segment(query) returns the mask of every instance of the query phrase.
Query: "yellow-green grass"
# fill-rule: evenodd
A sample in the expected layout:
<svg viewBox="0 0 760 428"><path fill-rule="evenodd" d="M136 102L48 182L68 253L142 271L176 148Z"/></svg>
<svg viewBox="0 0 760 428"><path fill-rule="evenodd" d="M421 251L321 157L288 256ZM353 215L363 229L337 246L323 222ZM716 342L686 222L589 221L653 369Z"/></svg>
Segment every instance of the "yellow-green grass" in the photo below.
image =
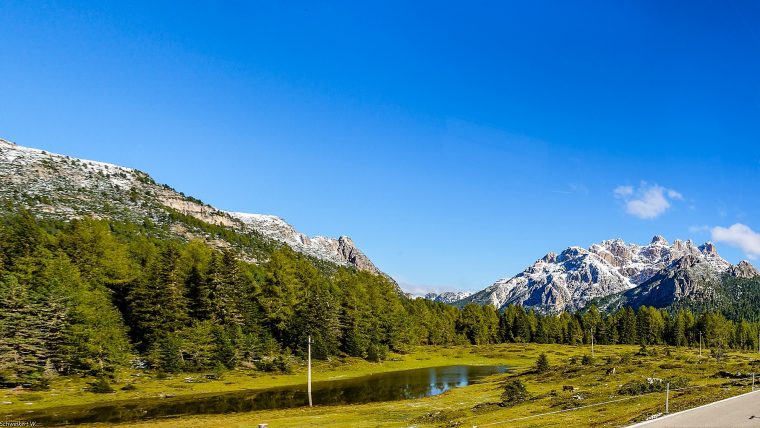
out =
<svg viewBox="0 0 760 428"><path fill-rule="evenodd" d="M421 399L368 404L275 410L225 415L203 415L126 424L122 426L194 427L199 426L248 427L267 422L270 427L332 426L532 426L536 427L605 426L622 426L663 411L664 393L654 393L632 398L618 394L619 387L627 382L651 377L662 378L687 377L692 388L671 393L671 412L749 391L749 380L734 380L714 376L719 371L752 373L757 353L731 352L722 363L707 357L699 358L695 349L671 349L668 357L665 347L654 347L658 356L636 356L639 346L596 346L596 360L591 366L568 362L570 358L590 354L589 347L555 345L505 344L472 347L421 347L409 354L394 356L395 360L377 364L354 359L315 363L314 380L323 380L352 377L385 371L460 364L503 364L516 368L511 374L492 376L482 383L452 390L438 396ZM119 386L134 379L138 390L101 395L83 391L85 380L55 381L52 391L39 393L34 405L22 405L26 393L9 397L15 402L7 408L27 409L119 399L158 396L162 393L176 395L229 391L304 383L303 367L296 374L271 376L242 371L230 373L223 380L200 384L185 384L182 376L168 380L149 379L144 376L133 377L131 373L120 373ZM497 406L505 379L518 378L526 384L531 400L509 407ZM540 352L548 354L552 369L546 374L532 373L532 366ZM488 425L533 415L621 399L627 400L493 425ZM620 358L624 353L630 356L630 363L621 363ZM575 391L563 391L564 385L575 387ZM614 366L615 374L606 373ZM72 395L62 396L65 390ZM579 393L581 399L572 399Z"/></svg>
<svg viewBox="0 0 760 428"><path fill-rule="evenodd" d="M210 373L184 373L172 375L165 379L159 379L154 372L136 370L120 370L111 384L116 391L109 394L97 394L88 391L89 384L96 379L85 377L62 377L54 380L48 391L22 391L0 390L0 413L8 413L17 411L141 398L221 393L302 384L306 383L306 371L305 364L294 366L292 374L275 374L243 369L225 372L219 380L207 380L206 375ZM313 382L350 378L391 371L452 365L475 365L510 364L510 361L492 358L480 352L472 352L468 347L419 347L409 354L391 354L390 359L380 363L373 363L357 358L337 358L330 361L314 360L313 365ZM120 389L130 383L137 389L126 391Z"/></svg>

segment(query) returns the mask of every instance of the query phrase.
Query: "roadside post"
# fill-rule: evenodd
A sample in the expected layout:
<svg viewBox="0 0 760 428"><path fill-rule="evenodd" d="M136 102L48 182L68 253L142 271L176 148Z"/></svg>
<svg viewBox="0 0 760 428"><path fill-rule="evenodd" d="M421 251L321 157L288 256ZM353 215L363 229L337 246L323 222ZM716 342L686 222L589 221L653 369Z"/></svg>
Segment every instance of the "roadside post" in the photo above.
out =
<svg viewBox="0 0 760 428"><path fill-rule="evenodd" d="M308 395L309 407L312 407L312 386L311 363L311 345L312 343L311 336L308 336L308 373L307 377L308 387Z"/></svg>
<svg viewBox="0 0 760 428"><path fill-rule="evenodd" d="M669 412L669 391L670 383L668 382L666 386L666 391L665 410L665 414L668 414Z"/></svg>

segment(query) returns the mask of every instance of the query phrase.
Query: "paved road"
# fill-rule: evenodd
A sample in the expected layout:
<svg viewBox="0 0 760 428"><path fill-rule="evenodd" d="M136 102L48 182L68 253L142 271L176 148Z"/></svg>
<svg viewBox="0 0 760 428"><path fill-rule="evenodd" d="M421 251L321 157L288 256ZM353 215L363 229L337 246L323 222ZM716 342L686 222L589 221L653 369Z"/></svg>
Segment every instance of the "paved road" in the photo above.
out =
<svg viewBox="0 0 760 428"><path fill-rule="evenodd" d="M727 428L754 427L760 428L760 390L734 397L714 403L659 418L655 420L634 425L628 428L638 427L645 428Z"/></svg>

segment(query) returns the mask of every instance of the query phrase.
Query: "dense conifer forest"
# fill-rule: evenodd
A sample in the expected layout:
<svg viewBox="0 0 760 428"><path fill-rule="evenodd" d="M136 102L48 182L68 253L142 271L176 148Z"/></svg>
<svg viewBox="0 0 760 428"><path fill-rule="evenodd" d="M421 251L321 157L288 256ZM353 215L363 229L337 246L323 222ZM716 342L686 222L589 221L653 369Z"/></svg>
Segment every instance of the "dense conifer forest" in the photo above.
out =
<svg viewBox="0 0 760 428"><path fill-rule="evenodd" d="M24 384L44 388L53 376L71 375L111 376L119 367L140 366L163 372L228 370L241 367L267 371L285 371L304 356L307 335L313 337L313 356L324 359L345 355L381 362L390 351L404 352L417 345L480 344L510 342L585 344L593 337L598 344L666 344L674 346L697 345L701 331L706 346L718 353L727 348L757 348L759 331L754 307L746 302L709 308L624 308L612 314L601 314L594 306L575 314L544 315L513 305L500 312L490 306L465 305L462 309L428 300L407 298L389 278L312 260L283 246L261 245L263 258L256 263L241 261L234 249L215 249L201 241L182 241L162 232L161 227L151 223L135 224L88 218L65 222L39 219L26 210L8 209L0 222L0 383L9 386ZM726 289L759 290L758 278L751 280L732 280Z"/></svg>

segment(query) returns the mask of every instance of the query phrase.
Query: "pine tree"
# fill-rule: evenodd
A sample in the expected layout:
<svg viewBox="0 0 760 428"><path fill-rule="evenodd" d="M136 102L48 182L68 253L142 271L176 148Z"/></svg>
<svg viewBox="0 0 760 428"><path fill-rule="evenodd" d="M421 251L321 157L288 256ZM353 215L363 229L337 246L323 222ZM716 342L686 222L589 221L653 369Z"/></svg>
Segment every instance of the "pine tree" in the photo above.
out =
<svg viewBox="0 0 760 428"><path fill-rule="evenodd" d="M281 249L274 252L266 266L267 276L263 282L261 291L258 300L262 310L266 328L270 331L275 339L283 344L288 335L288 326L293 318L297 300L297 294L300 287L294 264L294 255L289 249Z"/></svg>
<svg viewBox="0 0 760 428"><path fill-rule="evenodd" d="M51 354L48 344L46 335L57 325L58 319L48 320L44 318L50 311L35 301L28 287L21 283L13 275L6 275L0 282L0 376L3 382L16 384L38 381Z"/></svg>
<svg viewBox="0 0 760 428"><path fill-rule="evenodd" d="M499 319L497 334L500 342L503 343L514 342L514 338L512 332L512 325L507 311L511 311L511 304L505 311L500 314Z"/></svg>
<svg viewBox="0 0 760 428"><path fill-rule="evenodd" d="M209 289L207 281L203 277L198 266L193 265L185 280L185 288L187 292L187 298L189 309L189 315L196 320L203 321L211 318L213 311L213 304L211 296L211 290Z"/></svg>
<svg viewBox="0 0 760 428"><path fill-rule="evenodd" d="M581 344L584 336L584 333L580 323L578 317L574 316L570 316L567 326L566 343L573 345Z"/></svg>
<svg viewBox="0 0 760 428"><path fill-rule="evenodd" d="M470 303L470 304L465 305L460 314L459 320L457 322L457 330L461 332L470 344L476 345L486 343L485 341L486 335L482 312L479 305Z"/></svg>
<svg viewBox="0 0 760 428"><path fill-rule="evenodd" d="M214 361L229 369L234 368L237 364L239 360L239 356L237 340L241 335L238 327L233 325L222 326L224 325L216 325L212 331L213 335L214 353Z"/></svg>
<svg viewBox="0 0 760 428"><path fill-rule="evenodd" d="M368 347L371 341L368 335L368 317L370 310L367 306L366 293L366 285L362 282L357 281L355 284L351 284L354 277L344 270L338 272L337 282L343 289L343 301L341 305L340 319L342 343L341 348L349 355L359 357L366 357ZM424 304L424 300L420 299L418 301Z"/></svg>
<svg viewBox="0 0 760 428"><path fill-rule="evenodd" d="M545 373L549 371L551 369L550 364L548 358L546 354L542 352L537 359L536 364L536 371L539 373Z"/></svg>
<svg viewBox="0 0 760 428"><path fill-rule="evenodd" d="M0 256L3 260L3 264L8 271L13 271L15 263L19 259L33 256L44 242L44 234L38 225L36 220L28 210L20 210L16 214L12 215L7 218L7 225L3 229L3 234L0 238Z"/></svg>
<svg viewBox="0 0 760 428"><path fill-rule="evenodd" d="M147 353L149 361L152 367L163 372L170 373L179 372L185 368L185 364L181 347L181 339L177 334L171 333L166 333L161 335L151 343Z"/></svg>
<svg viewBox="0 0 760 428"><path fill-rule="evenodd" d="M227 249L220 258L217 254L212 255L207 276L207 287L213 310L213 315L217 321L225 325L229 325L242 326L244 319L243 315L240 311L237 303L241 295L240 278L240 274L235 255Z"/></svg>
<svg viewBox="0 0 760 428"><path fill-rule="evenodd" d="M687 341L686 332L686 318L685 314L683 310L679 310L675 318L673 325L673 344L679 347L688 345Z"/></svg>
<svg viewBox="0 0 760 428"><path fill-rule="evenodd" d="M179 254L177 249L173 244L169 244L162 251L159 258L151 263L147 277L141 279L134 283L129 293L128 302L131 332L135 341L139 342L141 350L146 350L170 332L178 331L187 324L187 307L184 296L183 283L179 274L178 264Z"/></svg>
<svg viewBox="0 0 760 428"><path fill-rule="evenodd" d="M316 276L309 278L305 288L307 292L300 304L296 308L295 316L289 330L290 338L289 343L292 349L305 350L307 337L311 336L314 343L312 347L312 355L316 358L324 359L336 354L339 348L341 331L339 321L339 309L337 300L329 293L329 284Z"/></svg>
<svg viewBox="0 0 760 428"><path fill-rule="evenodd" d="M620 337L619 339L619 343L630 344L634 344L638 342L637 327L637 322L636 315L632 308L626 307L619 313L619 325L618 329Z"/></svg>

